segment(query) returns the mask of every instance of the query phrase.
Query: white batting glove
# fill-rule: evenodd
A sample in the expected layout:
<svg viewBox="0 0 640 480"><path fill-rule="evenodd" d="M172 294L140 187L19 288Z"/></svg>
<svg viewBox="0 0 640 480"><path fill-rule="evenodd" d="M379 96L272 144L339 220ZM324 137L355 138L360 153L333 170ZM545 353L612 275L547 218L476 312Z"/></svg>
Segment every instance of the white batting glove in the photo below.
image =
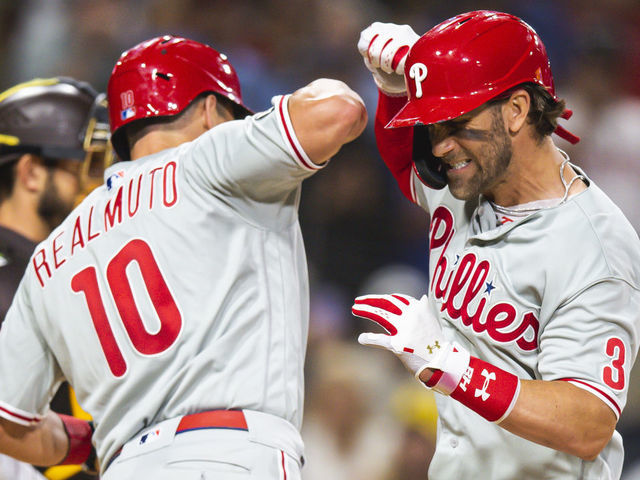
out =
<svg viewBox="0 0 640 480"><path fill-rule="evenodd" d="M387 94L395 96L406 95L406 86L404 78L404 67L407 54L415 42L420 38L410 26L387 23L375 22L361 32L358 44L358 49L364 60L365 65L373 74L374 80L379 88Z"/></svg>
<svg viewBox="0 0 640 480"><path fill-rule="evenodd" d="M357 316L371 320L383 327L389 334L368 332L360 334L358 340L360 344L382 348L392 351L417 378L421 372L431 364L448 345L445 341L438 319L431 313L426 295L419 300L409 296L400 294L368 295L357 297L352 308L352 313Z"/></svg>

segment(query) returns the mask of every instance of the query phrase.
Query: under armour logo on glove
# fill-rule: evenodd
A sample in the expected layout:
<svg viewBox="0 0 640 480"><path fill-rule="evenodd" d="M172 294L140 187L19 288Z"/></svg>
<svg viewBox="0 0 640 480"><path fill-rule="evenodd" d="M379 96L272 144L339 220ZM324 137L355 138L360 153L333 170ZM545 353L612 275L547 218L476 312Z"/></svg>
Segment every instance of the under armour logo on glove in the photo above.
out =
<svg viewBox="0 0 640 480"><path fill-rule="evenodd" d="M435 348L436 349L440 349L441 347L438 341L436 340L433 346L429 345L426 347L430 354L432 354Z"/></svg>

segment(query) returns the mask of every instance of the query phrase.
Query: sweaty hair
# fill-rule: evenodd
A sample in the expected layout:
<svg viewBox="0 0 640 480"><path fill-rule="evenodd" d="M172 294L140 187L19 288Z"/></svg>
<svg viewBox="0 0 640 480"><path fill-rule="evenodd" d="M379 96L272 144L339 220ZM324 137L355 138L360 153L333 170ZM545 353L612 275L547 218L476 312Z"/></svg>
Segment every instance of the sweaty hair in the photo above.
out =
<svg viewBox="0 0 640 480"><path fill-rule="evenodd" d="M491 102L491 103L506 100L516 89L525 89L531 98L530 109L527 118L528 123L533 125L535 138L540 142L547 136L551 135L558 125L558 119L565 110L565 101L561 99L556 102L545 88L532 82L528 82L519 85L510 89Z"/></svg>
<svg viewBox="0 0 640 480"><path fill-rule="evenodd" d="M531 100L531 104L529 113L527 119L534 127L538 140L542 140L546 136L551 135L558 125L558 119L564 111L566 105L564 100L555 101L545 88L537 84L529 83L521 86L529 93Z"/></svg>
<svg viewBox="0 0 640 480"><path fill-rule="evenodd" d="M155 117L137 120L125 126L125 133L130 150L136 142L150 131L159 128L168 130L181 128L190 121L191 117L197 106L201 102L209 95L215 95L217 99L216 105L216 109L219 115L223 116L225 111L231 111L234 118L241 118L240 111L235 109L235 103L225 97L213 92L203 92L196 97L184 110L176 115L170 116Z"/></svg>

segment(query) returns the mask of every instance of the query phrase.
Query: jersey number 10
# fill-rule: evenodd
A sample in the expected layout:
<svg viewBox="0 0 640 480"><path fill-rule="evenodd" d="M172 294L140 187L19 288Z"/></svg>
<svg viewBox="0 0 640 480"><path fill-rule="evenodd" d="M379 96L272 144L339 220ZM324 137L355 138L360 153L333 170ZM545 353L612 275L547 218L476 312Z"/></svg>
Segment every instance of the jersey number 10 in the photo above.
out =
<svg viewBox="0 0 640 480"><path fill-rule="evenodd" d="M133 346L140 354L149 356L164 352L174 344L182 328L182 317L148 244L144 240L136 239L129 242L112 258L107 267L107 282L126 332ZM94 265L80 271L72 278L71 285L74 292L83 293L96 331L110 369L114 376L121 377L126 373L127 364L116 340L105 309L98 282L98 277ZM137 263L148 294L160 321L160 329L155 333L149 333L141 318L126 271L131 262Z"/></svg>

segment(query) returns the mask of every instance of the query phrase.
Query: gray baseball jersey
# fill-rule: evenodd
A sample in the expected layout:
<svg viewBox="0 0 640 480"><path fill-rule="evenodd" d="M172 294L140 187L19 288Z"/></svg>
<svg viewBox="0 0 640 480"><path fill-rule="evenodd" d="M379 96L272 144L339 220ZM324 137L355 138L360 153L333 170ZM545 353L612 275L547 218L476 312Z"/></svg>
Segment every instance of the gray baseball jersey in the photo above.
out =
<svg viewBox="0 0 640 480"><path fill-rule="evenodd" d="M32 466L5 455L0 455L0 480L46 480L46 477L41 474L38 470Z"/></svg>
<svg viewBox="0 0 640 480"><path fill-rule="evenodd" d="M431 213L429 303L442 320L445 336L467 348L470 353L524 379L566 380L598 397L619 416L625 404L630 372L637 353L640 324L640 240L621 212L592 181L586 190L551 208L544 208L522 218L498 219L492 205L482 198L477 202L464 202L453 198L448 189L434 190L426 188L412 172L409 190L415 202ZM623 459L622 439L618 431L595 461L588 461L544 447L514 435L483 418L449 397L438 395L439 429L436 451L429 472L431 479L473 478L510 479L616 479L620 477Z"/></svg>
<svg viewBox="0 0 640 480"><path fill-rule="evenodd" d="M305 253L297 216L301 182L320 168L309 160L295 136L287 110L288 96L274 97L272 110L219 125L192 142L131 162L117 163L105 173L106 184L92 192L34 253L0 334L0 415L22 424L38 423L59 383L65 378L71 383L83 408L92 415L98 426L94 434L99 459L105 460L142 428L172 417L210 409L252 409L282 417L300 429L303 404L303 370L308 324L308 281Z"/></svg>

